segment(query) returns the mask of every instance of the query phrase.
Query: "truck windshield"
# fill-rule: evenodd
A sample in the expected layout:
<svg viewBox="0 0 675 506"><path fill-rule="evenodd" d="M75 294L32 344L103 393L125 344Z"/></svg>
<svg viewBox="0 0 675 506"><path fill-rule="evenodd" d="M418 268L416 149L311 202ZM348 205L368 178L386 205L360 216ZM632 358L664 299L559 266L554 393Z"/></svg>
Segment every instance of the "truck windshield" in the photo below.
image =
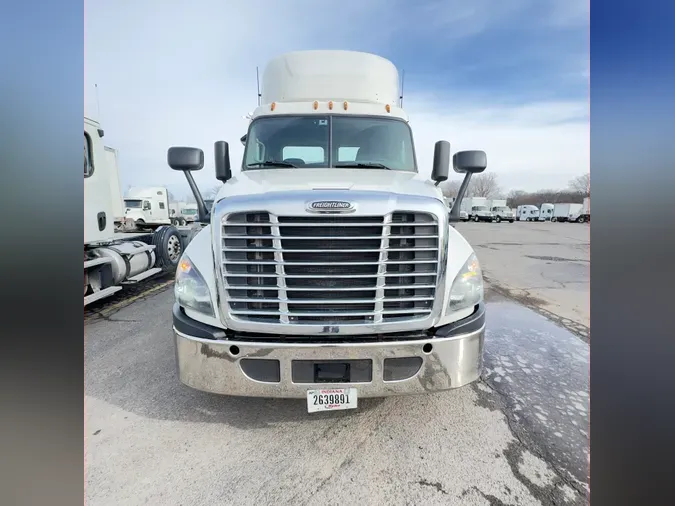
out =
<svg viewBox="0 0 675 506"><path fill-rule="evenodd" d="M183 214L188 215L196 215L198 211L197 209L183 209L182 212Z"/></svg>
<svg viewBox="0 0 675 506"><path fill-rule="evenodd" d="M507 212L511 210L507 207L497 207L493 208L494 211L503 212Z"/></svg>
<svg viewBox="0 0 675 506"><path fill-rule="evenodd" d="M488 210L487 206L476 206L472 208L474 209L472 210L477 211L486 211Z"/></svg>
<svg viewBox="0 0 675 506"><path fill-rule="evenodd" d="M142 200L125 200L125 206L128 208L133 208L133 209L142 207Z"/></svg>
<svg viewBox="0 0 675 506"><path fill-rule="evenodd" d="M352 116L288 116L262 117L253 121L248 134L242 170L293 167L318 168L347 168L386 169L413 172L417 171L411 131L407 123L398 119Z"/></svg>

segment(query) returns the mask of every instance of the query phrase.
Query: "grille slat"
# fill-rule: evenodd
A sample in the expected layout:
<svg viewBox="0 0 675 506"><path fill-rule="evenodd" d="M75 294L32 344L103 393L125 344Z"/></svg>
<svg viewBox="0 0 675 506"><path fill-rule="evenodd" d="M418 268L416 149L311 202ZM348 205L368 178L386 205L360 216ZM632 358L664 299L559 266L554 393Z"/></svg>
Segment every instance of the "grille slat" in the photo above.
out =
<svg viewBox="0 0 675 506"><path fill-rule="evenodd" d="M396 212L383 216L323 216L301 217L277 216L267 212L257 211L227 215L222 224L222 259L227 311L232 317L250 322L317 325L369 324L396 321L408 321L428 317L431 313L435 297L439 264L439 233L437 217L426 213Z"/></svg>

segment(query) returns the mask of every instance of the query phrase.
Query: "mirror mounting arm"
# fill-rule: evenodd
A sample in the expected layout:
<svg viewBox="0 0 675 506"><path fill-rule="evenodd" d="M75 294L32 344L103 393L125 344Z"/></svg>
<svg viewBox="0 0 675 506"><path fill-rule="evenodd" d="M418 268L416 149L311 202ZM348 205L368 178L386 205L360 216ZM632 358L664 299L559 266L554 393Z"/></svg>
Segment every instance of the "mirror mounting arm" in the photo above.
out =
<svg viewBox="0 0 675 506"><path fill-rule="evenodd" d="M192 192L195 198L198 210L199 222L206 223L210 223L210 213L207 209L204 200L190 171L184 170L183 172L186 178Z"/></svg>
<svg viewBox="0 0 675 506"><path fill-rule="evenodd" d="M449 218L450 222L460 221L460 213L461 203L468 189L473 172L467 172L461 184L451 210L449 214Z"/></svg>

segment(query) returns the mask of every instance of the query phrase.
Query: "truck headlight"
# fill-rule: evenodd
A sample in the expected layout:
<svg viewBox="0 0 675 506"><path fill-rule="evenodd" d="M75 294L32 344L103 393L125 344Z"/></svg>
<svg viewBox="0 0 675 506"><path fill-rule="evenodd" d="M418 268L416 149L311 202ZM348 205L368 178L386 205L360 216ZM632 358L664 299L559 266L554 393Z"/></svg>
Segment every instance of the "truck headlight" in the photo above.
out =
<svg viewBox="0 0 675 506"><path fill-rule="evenodd" d="M484 290L482 272L476 254L472 253L453 282L450 294L450 301L448 309L451 311L456 311L477 305L483 298Z"/></svg>
<svg viewBox="0 0 675 506"><path fill-rule="evenodd" d="M202 276L185 254L181 259L176 272L175 285L174 291L177 302L182 306L210 316L214 316L209 289Z"/></svg>

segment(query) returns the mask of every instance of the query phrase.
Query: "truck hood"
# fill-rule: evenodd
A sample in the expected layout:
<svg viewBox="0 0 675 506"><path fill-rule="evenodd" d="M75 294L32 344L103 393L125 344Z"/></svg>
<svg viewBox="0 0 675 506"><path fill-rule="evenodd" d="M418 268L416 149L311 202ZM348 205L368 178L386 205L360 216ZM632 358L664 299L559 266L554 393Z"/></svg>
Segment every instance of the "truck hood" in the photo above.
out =
<svg viewBox="0 0 675 506"><path fill-rule="evenodd" d="M431 197L442 201L442 196L440 191L431 180L427 179L416 173L396 171L365 169L274 169L252 170L237 173L234 177L221 187L216 198L216 202L224 198L243 195L263 194L269 192L300 190L335 190L388 191L394 193Z"/></svg>

